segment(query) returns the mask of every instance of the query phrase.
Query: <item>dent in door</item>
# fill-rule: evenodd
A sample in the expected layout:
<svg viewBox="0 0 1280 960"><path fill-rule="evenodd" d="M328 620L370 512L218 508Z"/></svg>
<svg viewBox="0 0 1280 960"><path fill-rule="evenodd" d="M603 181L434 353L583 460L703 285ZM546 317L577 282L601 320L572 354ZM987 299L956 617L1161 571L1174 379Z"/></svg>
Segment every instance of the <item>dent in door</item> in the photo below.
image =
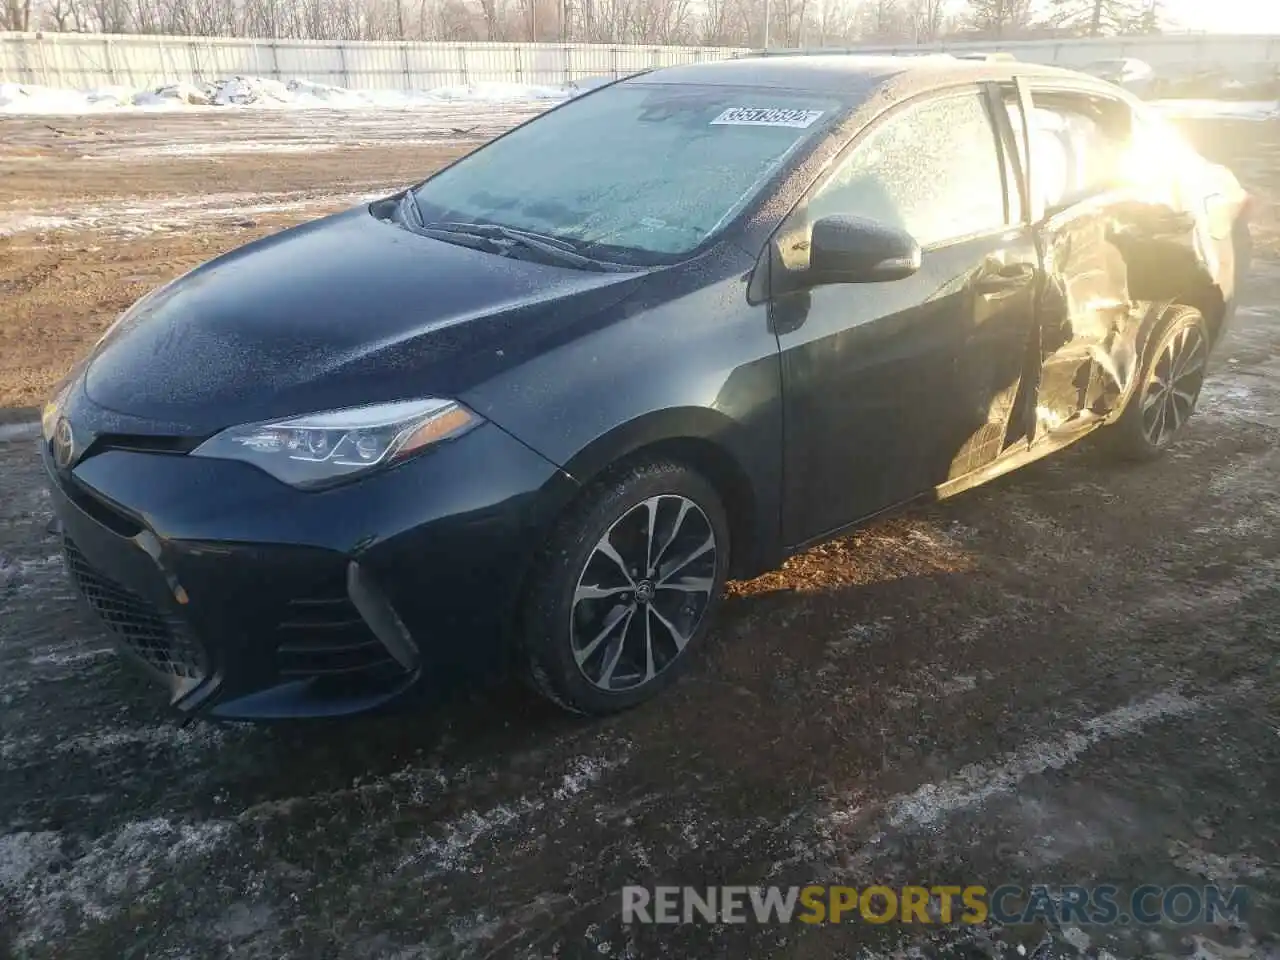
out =
<svg viewBox="0 0 1280 960"><path fill-rule="evenodd" d="M1076 207L1046 223L1045 282L1039 314L1041 370L1036 392L1034 439L1077 422L1091 422L1121 408L1131 389L1140 366L1141 351L1163 304L1174 300L1198 306L1209 318L1221 313L1222 289L1214 279L1213 252L1206 253L1196 218L1163 204L1127 201Z"/></svg>

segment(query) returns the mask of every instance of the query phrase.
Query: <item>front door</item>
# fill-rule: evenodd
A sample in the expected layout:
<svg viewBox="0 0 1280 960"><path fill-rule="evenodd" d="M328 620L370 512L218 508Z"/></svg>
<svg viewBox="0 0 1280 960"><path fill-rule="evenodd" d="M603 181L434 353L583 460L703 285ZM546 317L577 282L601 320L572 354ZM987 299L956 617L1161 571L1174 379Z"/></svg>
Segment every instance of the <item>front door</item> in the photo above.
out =
<svg viewBox="0 0 1280 960"><path fill-rule="evenodd" d="M921 494L989 462L1004 448L1031 332L1038 257L1030 231L1022 226L1004 150L980 87L966 87L914 101L876 121L833 166L833 170L797 208L774 237L773 273L783 281L807 267L808 238L813 221L832 214L858 215L899 227L914 235L924 249L922 270L910 278L890 282L828 285L776 294L770 308L782 353L785 447L784 537L793 546Z"/></svg>

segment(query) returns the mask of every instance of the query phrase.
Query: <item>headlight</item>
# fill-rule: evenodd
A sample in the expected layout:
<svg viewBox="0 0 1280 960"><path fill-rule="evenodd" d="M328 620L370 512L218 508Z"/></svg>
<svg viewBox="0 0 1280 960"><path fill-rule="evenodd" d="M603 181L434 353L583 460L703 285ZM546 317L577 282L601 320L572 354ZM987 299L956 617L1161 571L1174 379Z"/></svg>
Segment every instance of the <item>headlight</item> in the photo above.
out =
<svg viewBox="0 0 1280 960"><path fill-rule="evenodd" d="M52 438L55 426L68 396L76 382L79 370L79 364L60 384L53 395L46 403L42 409L41 418L41 428L43 440L47 441Z"/></svg>
<svg viewBox="0 0 1280 960"><path fill-rule="evenodd" d="M321 486L380 467L397 463L440 441L454 437L480 423L481 417L452 400L427 399L363 406L235 427L222 431L191 452L193 456L238 460L254 464L283 482L299 487Z"/></svg>

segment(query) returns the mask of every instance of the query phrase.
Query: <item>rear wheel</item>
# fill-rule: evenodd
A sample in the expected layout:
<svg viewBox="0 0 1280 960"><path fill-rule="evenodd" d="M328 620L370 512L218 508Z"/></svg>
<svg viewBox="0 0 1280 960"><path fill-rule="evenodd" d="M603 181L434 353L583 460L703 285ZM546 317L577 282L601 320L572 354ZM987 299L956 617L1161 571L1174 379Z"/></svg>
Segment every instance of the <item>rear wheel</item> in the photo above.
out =
<svg viewBox="0 0 1280 960"><path fill-rule="evenodd" d="M673 680L688 661L688 653L706 633L723 590L730 553L727 517L713 487L697 473L677 462L646 461L595 484L558 526L531 577L524 609L522 641L529 677L538 691L569 711L600 715L626 709L652 697Z"/></svg>
<svg viewBox="0 0 1280 960"><path fill-rule="evenodd" d="M1207 371L1210 343L1207 326L1201 313L1193 307L1175 304L1167 310L1143 368L1141 380L1120 418L1101 435L1114 453L1123 458L1141 460L1157 457L1174 441L1194 412Z"/></svg>

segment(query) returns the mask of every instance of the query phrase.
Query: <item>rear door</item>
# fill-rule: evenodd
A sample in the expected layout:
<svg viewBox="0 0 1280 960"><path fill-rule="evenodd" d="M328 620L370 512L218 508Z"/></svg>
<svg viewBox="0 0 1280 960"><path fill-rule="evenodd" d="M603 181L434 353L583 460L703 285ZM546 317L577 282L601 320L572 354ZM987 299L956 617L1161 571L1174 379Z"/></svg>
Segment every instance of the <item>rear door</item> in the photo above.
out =
<svg viewBox="0 0 1280 960"><path fill-rule="evenodd" d="M785 446L784 537L794 546L920 494L991 461L1005 446L1011 405L1021 378L1031 326L1038 259L1032 234L1022 223L1005 144L994 125L985 87L966 86L911 101L885 114L854 140L783 224L773 240L771 319L782 351ZM924 249L922 270L910 278L889 282L829 285L806 289L792 282L808 264L808 243L813 221L832 214L858 215L899 227L914 235Z"/></svg>
<svg viewBox="0 0 1280 960"><path fill-rule="evenodd" d="M1035 392L1033 440L1086 425L1117 405L1137 365L1132 334L1141 321L1131 297L1128 262L1118 238L1129 212L1143 207L1143 189L1125 181L1123 169L1131 137L1132 114L1124 102L1089 91L1031 85L1023 85L1021 100L1009 106L1016 123L1024 123L1029 146L1030 201L1045 272L1038 304L1039 332L1037 381Z"/></svg>

